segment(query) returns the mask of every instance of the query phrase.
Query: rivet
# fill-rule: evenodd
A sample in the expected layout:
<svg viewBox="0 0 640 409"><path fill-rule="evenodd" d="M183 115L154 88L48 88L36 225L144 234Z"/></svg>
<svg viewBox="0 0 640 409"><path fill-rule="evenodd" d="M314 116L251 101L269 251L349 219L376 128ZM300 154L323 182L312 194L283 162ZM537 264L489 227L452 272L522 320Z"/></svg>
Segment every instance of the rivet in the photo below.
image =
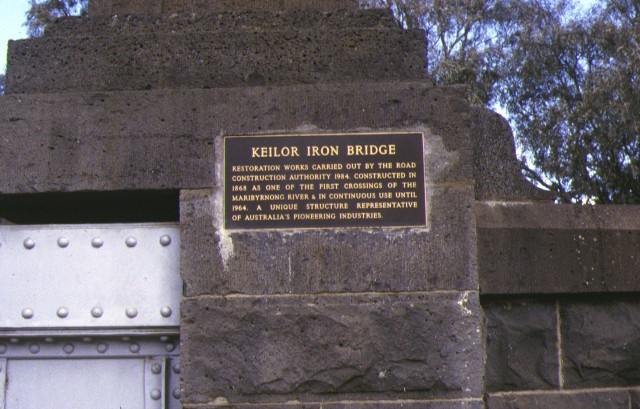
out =
<svg viewBox="0 0 640 409"><path fill-rule="evenodd" d="M55 339L51 337L45 337L44 340L45 343L54 343L55 341Z"/></svg>
<svg viewBox="0 0 640 409"><path fill-rule="evenodd" d="M9 342L13 344L17 344L21 342L20 341L18 338L10 338Z"/></svg>
<svg viewBox="0 0 640 409"><path fill-rule="evenodd" d="M33 310L30 308L24 308L22 311L22 317L25 319L29 319L33 318L34 314Z"/></svg>
<svg viewBox="0 0 640 409"><path fill-rule="evenodd" d="M65 307L59 307L57 311L57 316L60 318L65 318L67 317L69 312L67 308Z"/></svg>
<svg viewBox="0 0 640 409"><path fill-rule="evenodd" d="M7 350L7 346L4 344L0 344L0 355L5 354Z"/></svg>
<svg viewBox="0 0 640 409"><path fill-rule="evenodd" d="M94 238L93 240L92 238L91 245L95 248L99 248L103 246L104 242L101 238Z"/></svg>
<svg viewBox="0 0 640 409"><path fill-rule="evenodd" d="M161 342L165 342L169 341L170 337L165 335L163 336L161 336L160 339Z"/></svg>
<svg viewBox="0 0 640 409"><path fill-rule="evenodd" d="M157 364L153 364L151 367L151 371L152 373L157 375L161 373L162 369L161 365Z"/></svg>
<svg viewBox="0 0 640 409"><path fill-rule="evenodd" d="M150 393L150 397L154 400L158 400L162 397L161 392L159 389L153 388Z"/></svg>
<svg viewBox="0 0 640 409"><path fill-rule="evenodd" d="M171 316L172 314L172 309L168 306L166 306L161 308L160 313L163 317L167 318Z"/></svg>
<svg viewBox="0 0 640 409"><path fill-rule="evenodd" d="M171 241L171 237L168 235L162 235L160 239L160 244L165 247L170 245L172 240Z"/></svg>
<svg viewBox="0 0 640 409"><path fill-rule="evenodd" d="M67 238L61 237L59 239L58 237L57 243L60 248L65 248L69 245L69 241Z"/></svg>
<svg viewBox="0 0 640 409"><path fill-rule="evenodd" d="M40 352L40 347L39 345L34 343L34 344L29 345L29 350L32 354L36 354Z"/></svg>
<svg viewBox="0 0 640 409"><path fill-rule="evenodd" d="M138 314L138 313L137 309L133 308L127 308L125 311L126 316L131 319L136 317Z"/></svg>
<svg viewBox="0 0 640 409"><path fill-rule="evenodd" d="M35 242L31 237L27 238L23 241L23 245L26 249L30 250L34 248L36 243Z"/></svg>
<svg viewBox="0 0 640 409"><path fill-rule="evenodd" d="M172 367L173 372L176 374L180 374L181 369L180 368L180 364L178 363L174 363Z"/></svg>
<svg viewBox="0 0 640 409"><path fill-rule="evenodd" d="M138 353L140 350L140 345L136 343L131 343L129 347L130 352L134 353Z"/></svg>
<svg viewBox="0 0 640 409"><path fill-rule="evenodd" d="M97 306L91 309L91 315L95 318L99 318L103 315L103 311L101 307Z"/></svg>
<svg viewBox="0 0 640 409"><path fill-rule="evenodd" d="M108 344L104 343L99 343L96 347L97 351L102 354L106 352L107 352L108 348L109 348Z"/></svg>
<svg viewBox="0 0 640 409"><path fill-rule="evenodd" d="M86 343L90 343L94 340L90 337L84 337L83 336L82 341Z"/></svg>
<svg viewBox="0 0 640 409"><path fill-rule="evenodd" d="M167 352L171 352L175 350L176 347L175 346L173 343L168 343L164 345Z"/></svg>
<svg viewBox="0 0 640 409"><path fill-rule="evenodd" d="M135 237L131 236L125 240L126 247L132 248L136 246L137 244L137 240Z"/></svg>
<svg viewBox="0 0 640 409"><path fill-rule="evenodd" d="M63 346L63 351L68 355L73 353L75 348L73 344L69 343L68 343Z"/></svg>
<svg viewBox="0 0 640 409"><path fill-rule="evenodd" d="M124 342L128 342L132 339L130 338L131 337L125 336L120 339Z"/></svg>
<svg viewBox="0 0 640 409"><path fill-rule="evenodd" d="M173 398L179 400L181 397L181 393L180 389L176 387L176 388L173 389L172 394Z"/></svg>

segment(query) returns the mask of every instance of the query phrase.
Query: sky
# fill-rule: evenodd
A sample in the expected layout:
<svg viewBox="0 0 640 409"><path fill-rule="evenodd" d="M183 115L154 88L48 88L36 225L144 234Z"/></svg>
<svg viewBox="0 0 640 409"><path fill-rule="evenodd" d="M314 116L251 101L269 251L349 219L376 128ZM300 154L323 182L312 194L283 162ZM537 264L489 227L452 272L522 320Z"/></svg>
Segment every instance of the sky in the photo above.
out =
<svg viewBox="0 0 640 409"><path fill-rule="evenodd" d="M7 44L9 40L13 40L27 38L26 29L23 25L25 18L25 14L29 6L29 0L0 0L0 73L5 72L7 49ZM585 7L595 3L598 0L579 0Z"/></svg>
<svg viewBox="0 0 640 409"><path fill-rule="evenodd" d="M6 63L7 44L10 39L17 39L26 38L26 28L22 25L26 19L25 14L29 6L29 0L0 0L0 72L4 72Z"/></svg>

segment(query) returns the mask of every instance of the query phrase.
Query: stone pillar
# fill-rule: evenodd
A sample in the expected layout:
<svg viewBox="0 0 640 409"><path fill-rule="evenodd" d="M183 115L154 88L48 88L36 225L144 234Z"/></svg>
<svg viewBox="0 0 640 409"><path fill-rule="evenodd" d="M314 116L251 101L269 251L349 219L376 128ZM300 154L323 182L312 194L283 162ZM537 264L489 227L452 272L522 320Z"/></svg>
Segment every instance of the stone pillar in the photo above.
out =
<svg viewBox="0 0 640 409"><path fill-rule="evenodd" d="M502 172L503 166L515 168L511 144L500 146L489 160L474 153L478 141L511 136L494 115L468 106L464 87L436 88L425 76L424 35L419 30L398 30L388 10L357 10L354 1L326 0L218 1L92 0L89 18L59 20L42 38L10 42L6 97L0 98L0 135L11 135L0 139L0 192L5 195L44 193L96 192L124 195L128 192L180 192L181 263L184 291L181 314L182 402L184 408L236 407L339 408L483 408L484 345L476 258L475 196L487 199L504 193L499 186L523 190L519 180ZM409 227L362 227L228 231L223 224L224 159L223 140L227 135L336 134L365 132L418 132L423 134L427 224Z"/></svg>

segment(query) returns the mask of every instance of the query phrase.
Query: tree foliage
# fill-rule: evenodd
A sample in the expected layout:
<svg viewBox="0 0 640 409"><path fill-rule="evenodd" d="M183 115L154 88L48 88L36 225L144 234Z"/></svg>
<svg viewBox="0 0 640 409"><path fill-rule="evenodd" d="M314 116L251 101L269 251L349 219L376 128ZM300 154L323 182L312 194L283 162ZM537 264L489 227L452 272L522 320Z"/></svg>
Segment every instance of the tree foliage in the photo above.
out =
<svg viewBox="0 0 640 409"><path fill-rule="evenodd" d="M602 7L596 8L586 15L577 15L567 12L567 4L541 5L542 13L530 25L521 24L510 44L509 60L505 63L500 95L500 100L507 108L519 139L528 154L529 166L524 159L526 174L556 193L560 201L575 201L588 200L598 203L640 203L640 77L640 45L636 42L640 31L638 8L640 3L633 0L609 0Z"/></svg>
<svg viewBox="0 0 640 409"><path fill-rule="evenodd" d="M30 0L30 7L27 12L25 25L29 36L34 37L38 37L42 35L46 26L50 24L58 18L85 14L88 6L88 0Z"/></svg>
<svg viewBox="0 0 640 409"><path fill-rule="evenodd" d="M399 24L404 28L424 30L427 46L428 70L438 85L465 84L470 86L471 102L481 105L490 104L494 99L494 86L497 80L497 66L502 59L500 40L496 35L497 28L501 23L501 0L364 0L365 6L389 8L393 10Z"/></svg>
<svg viewBox="0 0 640 409"><path fill-rule="evenodd" d="M559 201L606 203L640 203L640 23L640 0L605 0L587 12L579 12L573 0L369 0L367 4L392 8L401 26L424 29L428 47L429 71L438 84L468 84L475 99L487 106L498 104L506 110L522 150L521 159L524 175L555 193Z"/></svg>

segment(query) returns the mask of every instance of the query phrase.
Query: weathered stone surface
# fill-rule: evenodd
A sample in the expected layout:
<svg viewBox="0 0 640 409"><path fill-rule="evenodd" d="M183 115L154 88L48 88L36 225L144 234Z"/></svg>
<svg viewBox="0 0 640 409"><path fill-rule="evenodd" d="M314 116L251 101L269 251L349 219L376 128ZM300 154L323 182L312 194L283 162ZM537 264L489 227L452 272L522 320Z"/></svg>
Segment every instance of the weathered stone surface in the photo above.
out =
<svg viewBox="0 0 640 409"><path fill-rule="evenodd" d="M496 113L476 108L475 111L478 116L473 136L477 147L474 151L476 200L503 200L507 201L524 200L539 200L553 201L552 197L548 192L538 189L526 180L520 171L515 150L515 143L513 137L504 137L512 134L510 126L506 119ZM494 160L499 156L502 160Z"/></svg>
<svg viewBox="0 0 640 409"><path fill-rule="evenodd" d="M547 393L543 392L526 394L500 394L496 395L490 394L487 400L487 409L539 409L543 408L582 409L625 409L629 407L629 397L628 392L618 390L606 391L602 390L594 392L565 392Z"/></svg>
<svg viewBox="0 0 640 409"><path fill-rule="evenodd" d="M310 9L327 11L358 8L358 0L263 0L257 1L235 0L194 0L190 1L178 0L90 0L89 5L89 15L140 14L181 13L204 13L226 11L248 11L263 10L278 11L296 9Z"/></svg>
<svg viewBox="0 0 640 409"><path fill-rule="evenodd" d="M640 257L636 255L640 240L640 220L637 216L640 208L636 206L581 206L525 203L479 203L476 207L478 231L478 255L480 286L484 294L495 294L623 292L640 290Z"/></svg>
<svg viewBox="0 0 640 409"><path fill-rule="evenodd" d="M270 404L269 409L485 409L484 402L480 399L464 399L460 400L405 400L377 402L367 402L359 401L334 403L330 402L316 403L299 403L293 401L282 404ZM256 409L256 404L243 404L223 405L218 402L210 405L204 404L199 404L192 408L205 409L224 409L232 407L235 409ZM184 409L190 409L191 405L184 405Z"/></svg>
<svg viewBox="0 0 640 409"><path fill-rule="evenodd" d="M209 88L243 86L304 84L328 82L354 82L370 80L417 80L425 77L425 40L422 32L397 29L371 30L345 28L341 30L243 30L231 32L212 32L173 34L169 33L157 34L138 33L130 36L74 37L70 38L46 37L9 42L6 94L42 92L81 91L139 90L172 88Z"/></svg>
<svg viewBox="0 0 640 409"><path fill-rule="evenodd" d="M633 297L623 298L600 300L594 299L582 302L568 303L561 308L564 373L565 387L570 388L579 388L640 385L640 330L640 303Z"/></svg>
<svg viewBox="0 0 640 409"><path fill-rule="evenodd" d="M390 10L382 9L367 9L354 11L340 11L329 13L313 10L298 10L276 13L265 11L254 11L247 13L185 14L163 15L102 16L87 18L75 17L61 18L46 26L45 37L84 37L108 35L113 36L131 36L139 34L159 34L164 33L197 35L198 33L218 31L231 32L239 30L272 30L276 28L311 30L338 30L342 28L359 29L387 29L398 28Z"/></svg>
<svg viewBox="0 0 640 409"><path fill-rule="evenodd" d="M180 196L181 259L180 273L185 283L185 293L192 293L192 288L200 288L211 294L220 294L221 292L215 291L216 285L225 285L216 283L212 276L212 272L220 269L223 264L221 257L222 252L216 251L221 245L219 236L215 234L214 221L216 217L221 218L220 210L213 207L212 190L182 190Z"/></svg>
<svg viewBox="0 0 640 409"><path fill-rule="evenodd" d="M212 402L221 396L231 403L305 401L381 400L410 399L446 399L477 398L481 395L484 353L480 324L481 320L477 292L441 292L417 294L249 297L244 296L187 298L183 300L181 330L182 401L185 405Z"/></svg>
<svg viewBox="0 0 640 409"><path fill-rule="evenodd" d="M640 409L640 389L635 388L637 389L634 389L630 390L630 398L631 402L629 408L632 409Z"/></svg>
<svg viewBox="0 0 640 409"><path fill-rule="evenodd" d="M183 211L181 218L183 247L181 272L187 296L206 294L302 294L313 293L457 290L477 290L475 268L475 235L472 210L473 190L468 188L432 188L430 210L430 228L296 230L272 232L224 232L220 227L222 214L216 213L223 203L212 205L217 199L206 191L183 194L181 207Z"/></svg>
<svg viewBox="0 0 640 409"><path fill-rule="evenodd" d="M513 301L497 301L483 305L486 319L486 340L487 358L485 378L485 390L489 392L504 391L516 391L553 389L559 387L559 364L556 307L555 303L536 300L515 300Z"/></svg>
<svg viewBox="0 0 640 409"><path fill-rule="evenodd" d="M174 90L135 92L40 94L0 97L0 192L4 194L59 191L192 189L214 187L217 177L215 143L224 135L240 135L276 132L304 133L358 130L425 130L430 149L425 165L429 184L468 181L473 179L472 142L469 136L472 119L467 113L463 90L440 88L417 82L336 84L271 88L257 87L205 90Z"/></svg>

